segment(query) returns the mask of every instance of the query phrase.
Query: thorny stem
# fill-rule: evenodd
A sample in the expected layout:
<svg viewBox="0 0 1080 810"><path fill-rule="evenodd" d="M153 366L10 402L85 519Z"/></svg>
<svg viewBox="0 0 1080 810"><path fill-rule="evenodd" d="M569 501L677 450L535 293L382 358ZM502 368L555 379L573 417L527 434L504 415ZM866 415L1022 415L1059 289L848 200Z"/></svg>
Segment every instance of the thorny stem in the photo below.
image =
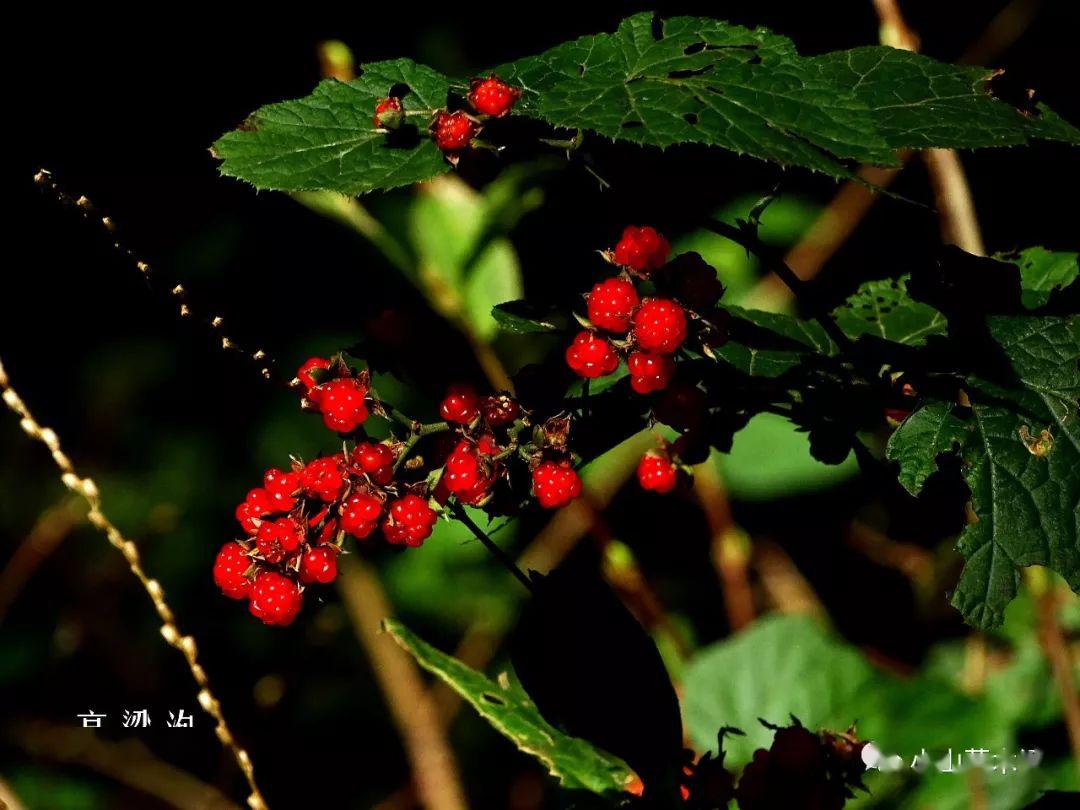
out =
<svg viewBox="0 0 1080 810"><path fill-rule="evenodd" d="M495 558L514 575L523 586L532 593L534 592L534 584L529 578L517 565L511 556L499 546L474 522L460 503L455 500L451 505L451 509L455 517L464 524Z"/></svg>
<svg viewBox="0 0 1080 810"><path fill-rule="evenodd" d="M167 643L182 652L199 690L198 699L201 706L216 722L215 732L223 747L231 753L245 777L250 792L247 801L251 810L266 810L267 806L255 780L253 764L248 754L237 742L223 715L219 701L212 693L206 673L197 659L197 646L194 637L181 635L160 583L145 573L138 547L123 535L103 512L99 490L93 479L80 477L62 449L57 434L50 428L41 426L12 386L0 361L0 389L4 403L19 417L21 426L28 436L41 442L49 449L65 486L85 500L89 507L88 521L103 532L111 545L122 553L132 573L138 580L150 598L162 622L161 633Z"/></svg>

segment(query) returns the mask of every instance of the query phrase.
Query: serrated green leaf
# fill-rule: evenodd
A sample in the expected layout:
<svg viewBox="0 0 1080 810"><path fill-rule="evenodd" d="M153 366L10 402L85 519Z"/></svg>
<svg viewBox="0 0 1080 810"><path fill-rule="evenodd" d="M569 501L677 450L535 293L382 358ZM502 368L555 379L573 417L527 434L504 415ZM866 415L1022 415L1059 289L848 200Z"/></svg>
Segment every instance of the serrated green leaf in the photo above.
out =
<svg viewBox="0 0 1080 810"><path fill-rule="evenodd" d="M898 148L1002 146L1043 138L1080 143L1080 132L1047 110L1028 116L988 94L988 69L950 66L923 56L879 45L807 58L799 56L791 40L762 29L751 30L712 19L679 16L662 21L647 12L624 19L615 33L583 37L540 54L496 68L496 72L525 88L518 111L560 127L590 130L610 138L661 147L684 143L713 145L785 165L797 165L840 177L851 176L847 160L894 166Z"/></svg>
<svg viewBox="0 0 1080 810"><path fill-rule="evenodd" d="M954 451L967 437L969 426L953 414L953 404L944 401L934 400L915 410L890 437L885 453L889 460L899 463L898 480L911 495L919 495L926 480L937 468L937 460L940 455Z"/></svg>
<svg viewBox="0 0 1080 810"><path fill-rule="evenodd" d="M1080 272L1077 253L1050 251L1037 246L1024 249L1017 253L994 255L996 259L1013 263L1020 268L1023 289L1022 302L1029 309L1035 309L1046 304L1055 290L1064 288L1074 282Z"/></svg>
<svg viewBox="0 0 1080 810"><path fill-rule="evenodd" d="M913 299L907 294L906 279L867 282L861 285L855 294L848 298L844 306L838 308L833 312L838 325L851 338L868 335L907 345L924 345L927 336L946 333L947 322L944 315L934 308Z"/></svg>
<svg viewBox="0 0 1080 810"><path fill-rule="evenodd" d="M763 377L777 377L796 368L803 363L808 354L834 355L838 348L818 322L803 320L792 315L726 306L733 317L731 339L713 351L715 355L746 374ZM749 334L760 330L765 339L760 341L758 334ZM745 330L744 324L758 329Z"/></svg>
<svg viewBox="0 0 1080 810"><path fill-rule="evenodd" d="M613 793L623 791L632 774L624 763L582 739L567 736L546 722L532 702L516 682L509 680L503 686L429 645L396 620L386 619L383 626L393 639L415 658L418 664L442 680L473 707L487 721L521 750L539 759L566 788L588 790L598 794Z"/></svg>
<svg viewBox="0 0 1080 810"><path fill-rule="evenodd" d="M491 314L501 330L516 334L527 334L548 333L558 331L558 326L550 317L551 313L539 309L525 300L513 300L500 303L493 308Z"/></svg>
<svg viewBox="0 0 1080 810"><path fill-rule="evenodd" d="M352 195L423 181L449 170L449 166L426 132L433 110L445 107L450 82L438 72L405 58L363 65L359 77L349 82L325 80L308 97L264 106L251 115L241 127L221 137L213 146L213 153L222 160L221 173L250 182L258 188L289 191L330 190ZM376 103L398 84L406 84L411 90L404 98L409 124L419 130L411 140L400 136L394 140L375 127L372 120Z"/></svg>
<svg viewBox="0 0 1080 810"><path fill-rule="evenodd" d="M1008 602L1015 596L1021 567L1040 564L1058 571L1074 591L1080 592L1080 407L1080 351L1070 318L1001 316L988 318L989 330L1005 351L1019 380L1014 387L977 379L969 380L974 427L963 449L965 475L977 521L966 528L957 545L967 561L951 601L972 625L985 629L1000 625ZM1044 429L1049 432L1050 442L1037 440Z"/></svg>

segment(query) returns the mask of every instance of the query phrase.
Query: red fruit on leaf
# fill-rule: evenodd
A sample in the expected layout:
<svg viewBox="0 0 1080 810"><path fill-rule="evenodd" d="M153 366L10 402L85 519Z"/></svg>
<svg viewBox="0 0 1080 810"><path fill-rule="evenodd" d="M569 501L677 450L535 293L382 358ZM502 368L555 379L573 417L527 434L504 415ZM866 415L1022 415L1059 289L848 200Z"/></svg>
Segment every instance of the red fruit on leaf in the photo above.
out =
<svg viewBox="0 0 1080 810"><path fill-rule="evenodd" d="M582 484L579 476L567 461L557 462L549 460L540 463L532 472L533 490L538 502L545 508L559 508L566 505L581 494Z"/></svg>
<svg viewBox="0 0 1080 810"><path fill-rule="evenodd" d="M260 526L256 536L256 546L258 551L266 561L272 564L279 563L298 548L303 539L302 531L291 518L285 517L272 521L264 521Z"/></svg>
<svg viewBox="0 0 1080 810"><path fill-rule="evenodd" d="M637 469L637 476L640 484L643 489L663 494L670 493L676 486L678 479L678 469L667 456L658 453L650 452L642 456Z"/></svg>
<svg viewBox="0 0 1080 810"><path fill-rule="evenodd" d="M452 113L441 111L436 116L433 129L436 143L442 151L454 151L463 149L469 146L479 131L479 126L466 113L459 111Z"/></svg>
<svg viewBox="0 0 1080 810"><path fill-rule="evenodd" d="M348 498L342 506L340 528L359 539L367 538L377 528L379 519L382 513L383 505L382 501L372 495L365 493L355 493Z"/></svg>
<svg viewBox="0 0 1080 810"><path fill-rule="evenodd" d="M272 571L264 571L257 575L251 587L249 598L249 611L265 624L273 626L287 626L294 620L302 605L303 595L297 583L292 579Z"/></svg>
<svg viewBox="0 0 1080 810"><path fill-rule="evenodd" d="M337 575L337 550L334 546L326 545L321 545L309 549L302 557L299 572L301 581L307 584L316 583L327 584L333 581Z"/></svg>
<svg viewBox="0 0 1080 810"><path fill-rule="evenodd" d="M438 516L425 499L413 494L408 494L390 504L387 517L383 521L382 528L387 541L397 545L420 546L426 538L430 536Z"/></svg>
<svg viewBox="0 0 1080 810"><path fill-rule="evenodd" d="M474 110L480 114L495 117L502 117L508 113L521 95L521 90L508 84L497 76L492 75L487 78L479 78L473 79L468 99Z"/></svg>
<svg viewBox="0 0 1080 810"><path fill-rule="evenodd" d="M658 269L666 263L670 250L670 246L666 238L651 227L627 226L613 252L613 257L616 264L627 267L640 273Z"/></svg>
<svg viewBox="0 0 1080 810"><path fill-rule="evenodd" d="M310 497L319 499L325 502L331 502L337 499L344 484L342 473L342 458L339 454L313 460L300 470L299 474L300 484L306 494Z"/></svg>
<svg viewBox="0 0 1080 810"><path fill-rule="evenodd" d="M472 423L480 414L480 400L474 389L467 385L452 385L440 405L440 415L445 421L465 425Z"/></svg>
<svg viewBox="0 0 1080 810"><path fill-rule="evenodd" d="M585 330L579 333L565 352L565 358L568 365L573 371L584 378L591 379L613 373L618 366L619 356L610 342L592 332Z"/></svg>
<svg viewBox="0 0 1080 810"><path fill-rule="evenodd" d="M251 582L245 575L252 562L243 546L236 542L229 542L222 546L215 560L213 568L213 577L215 583L227 597L237 600L247 598L251 587Z"/></svg>
<svg viewBox="0 0 1080 810"><path fill-rule="evenodd" d="M630 327L632 314L640 303L636 289L631 282L623 278L610 278L595 285L587 297L588 319L597 327L611 332L626 333Z"/></svg>
<svg viewBox="0 0 1080 810"><path fill-rule="evenodd" d="M309 397L323 415L324 422L329 429L339 433L349 433L356 429L367 419L369 412L366 404L367 388L356 378L341 378L321 384L311 391Z"/></svg>
<svg viewBox="0 0 1080 810"><path fill-rule="evenodd" d="M646 394L661 390L667 387L674 373L674 360L671 356L644 352L634 352L629 355L627 362L630 375L630 383L634 391L640 394Z"/></svg>
<svg viewBox="0 0 1080 810"><path fill-rule="evenodd" d="M319 370L328 370L331 364L329 360L319 357L311 357L302 364L298 370L296 376L308 391L317 386L318 382L312 372Z"/></svg>
<svg viewBox="0 0 1080 810"><path fill-rule="evenodd" d="M374 126L385 129L394 130L400 126L404 117L401 99L397 97L388 97L380 100L376 105L373 120Z"/></svg>
<svg viewBox="0 0 1080 810"><path fill-rule="evenodd" d="M393 478L393 465L395 461L394 452L390 446L380 443L360 442L353 451L353 457L357 465L378 485L387 485Z"/></svg>
<svg viewBox="0 0 1080 810"><path fill-rule="evenodd" d="M645 300L633 316L634 336L639 347L644 350L661 354L672 354L682 345L687 335L687 323L684 310L676 301L655 298Z"/></svg>

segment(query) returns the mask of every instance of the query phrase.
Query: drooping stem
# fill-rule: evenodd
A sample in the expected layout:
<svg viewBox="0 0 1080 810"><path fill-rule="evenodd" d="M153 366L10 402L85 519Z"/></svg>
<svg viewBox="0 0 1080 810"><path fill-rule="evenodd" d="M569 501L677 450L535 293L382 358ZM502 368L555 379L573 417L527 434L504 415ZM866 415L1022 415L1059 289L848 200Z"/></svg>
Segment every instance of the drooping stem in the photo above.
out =
<svg viewBox="0 0 1080 810"><path fill-rule="evenodd" d="M455 500L451 506L451 510L456 518L462 522L496 559L513 574L531 594L534 590L534 585L527 575L519 568L511 556L499 546L474 522L460 503Z"/></svg>

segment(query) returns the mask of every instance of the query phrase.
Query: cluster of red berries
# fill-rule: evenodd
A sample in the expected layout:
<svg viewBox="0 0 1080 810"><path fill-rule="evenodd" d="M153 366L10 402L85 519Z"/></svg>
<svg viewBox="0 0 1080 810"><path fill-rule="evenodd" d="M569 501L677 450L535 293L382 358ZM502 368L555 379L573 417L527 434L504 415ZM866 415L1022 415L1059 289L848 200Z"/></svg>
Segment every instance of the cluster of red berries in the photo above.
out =
<svg viewBox="0 0 1080 810"><path fill-rule="evenodd" d="M609 261L621 268L620 275L598 282L586 296L588 320L592 327L577 334L565 353L566 362L574 372L589 380L614 373L625 355L632 389L641 394L649 394L666 388L675 374L674 356L688 336L688 314L682 303L673 298L658 296L640 296L638 284L648 283L652 275L667 265L670 247L666 238L651 227L628 226L615 247L604 254Z"/></svg>
<svg viewBox="0 0 1080 810"><path fill-rule="evenodd" d="M431 132L438 147L446 153L455 153L470 146L482 128L483 119L505 117L521 95L521 90L508 84L497 76L492 75L485 78L472 79L468 100L475 114L460 110L453 112L442 110L436 112L431 127ZM377 103L374 115L374 126L389 130L396 130L403 122L405 113L402 99L398 97L386 97Z"/></svg>

